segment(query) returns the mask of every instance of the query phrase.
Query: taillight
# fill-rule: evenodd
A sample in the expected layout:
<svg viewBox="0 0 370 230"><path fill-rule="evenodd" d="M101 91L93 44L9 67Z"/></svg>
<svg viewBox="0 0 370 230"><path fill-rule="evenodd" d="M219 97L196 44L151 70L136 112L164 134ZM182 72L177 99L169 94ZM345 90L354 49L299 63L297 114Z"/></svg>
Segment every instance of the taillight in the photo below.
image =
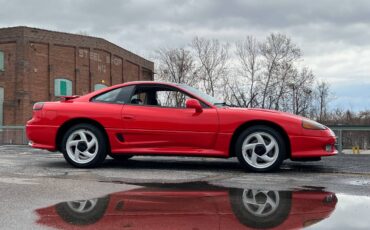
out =
<svg viewBox="0 0 370 230"><path fill-rule="evenodd" d="M33 110L42 110L42 109L44 105L44 103L42 102L37 102L39 103L35 103L33 107Z"/></svg>

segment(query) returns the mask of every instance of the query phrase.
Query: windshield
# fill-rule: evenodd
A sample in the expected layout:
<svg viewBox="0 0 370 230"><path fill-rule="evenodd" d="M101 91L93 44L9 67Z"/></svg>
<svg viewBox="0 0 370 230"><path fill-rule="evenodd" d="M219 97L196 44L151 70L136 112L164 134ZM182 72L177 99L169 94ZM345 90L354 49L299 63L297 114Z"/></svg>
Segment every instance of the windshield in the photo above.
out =
<svg viewBox="0 0 370 230"><path fill-rule="evenodd" d="M209 95L197 89L190 86L183 84L178 85L180 86L196 96L203 99L208 102L212 103L212 104L217 106L221 106L225 104L224 102Z"/></svg>

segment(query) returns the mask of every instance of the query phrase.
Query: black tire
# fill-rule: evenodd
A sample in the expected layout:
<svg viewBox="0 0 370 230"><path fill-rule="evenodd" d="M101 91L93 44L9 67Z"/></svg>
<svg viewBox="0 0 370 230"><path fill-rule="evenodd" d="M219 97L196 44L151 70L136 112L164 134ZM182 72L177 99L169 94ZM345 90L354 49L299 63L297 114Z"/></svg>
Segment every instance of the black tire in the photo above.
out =
<svg viewBox="0 0 370 230"><path fill-rule="evenodd" d="M108 154L110 157L117 161L126 161L131 158L133 157L133 155L119 154Z"/></svg>
<svg viewBox="0 0 370 230"><path fill-rule="evenodd" d="M103 216L108 206L109 200L109 196L107 196L102 198L98 198L94 207L86 207L91 209L89 209L84 212L79 211L74 208L73 207L73 203L77 203L82 201L69 202L66 202L60 203L55 206L55 208L59 216L66 222L73 225L90 225L95 223L100 220ZM88 201L90 200L85 200Z"/></svg>
<svg viewBox="0 0 370 230"><path fill-rule="evenodd" d="M249 128L242 132L239 136L236 142L235 147L236 155L240 163L246 170L256 172L266 172L275 170L279 168L285 158L286 152L286 144L282 136L279 132L272 128L268 126L262 125L257 125ZM242 151L242 147L244 140L250 136L258 133L264 133L271 136L276 142L278 147L278 151L276 160L270 165L263 168L256 167L251 164L247 162L243 155Z"/></svg>
<svg viewBox="0 0 370 230"><path fill-rule="evenodd" d="M243 189L231 189L229 193L230 197L230 201L231 207L235 216L236 216L240 223L249 228L264 229L271 228L275 228L281 224L287 219L291 209L292 192L288 191L267 191L274 194L278 194L279 198L279 203L275 210L271 210L268 214L264 216L253 213L253 205L248 208L243 200L243 193L246 191Z"/></svg>
<svg viewBox="0 0 370 230"><path fill-rule="evenodd" d="M79 168L91 168L95 167L100 166L105 159L107 155L107 150L108 146L106 137L105 136L100 129L93 125L84 123L83 124L79 124L71 127L64 135L62 141L62 145L61 150L66 161L73 166ZM75 161L68 155L67 148L67 141L71 134L72 135L75 131L79 131L77 130L82 130L91 132L96 138L97 140L98 145L98 149L96 154L94 158L90 161L85 163L79 163Z"/></svg>

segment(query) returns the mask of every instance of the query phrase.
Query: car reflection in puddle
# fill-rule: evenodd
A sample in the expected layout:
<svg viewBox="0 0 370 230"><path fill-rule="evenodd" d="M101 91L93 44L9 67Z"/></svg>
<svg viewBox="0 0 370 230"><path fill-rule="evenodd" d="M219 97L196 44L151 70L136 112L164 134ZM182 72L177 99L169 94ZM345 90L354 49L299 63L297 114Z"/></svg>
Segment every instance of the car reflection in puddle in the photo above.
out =
<svg viewBox="0 0 370 230"><path fill-rule="evenodd" d="M334 193L318 190L273 191L253 189L235 189L206 185L185 185L159 185L115 193L99 198L84 200L64 202L49 207L36 210L39 217L37 223L42 225L59 229L172 229L218 229L232 230L257 228L264 228L295 229L310 226L330 216L336 205L337 199Z"/></svg>

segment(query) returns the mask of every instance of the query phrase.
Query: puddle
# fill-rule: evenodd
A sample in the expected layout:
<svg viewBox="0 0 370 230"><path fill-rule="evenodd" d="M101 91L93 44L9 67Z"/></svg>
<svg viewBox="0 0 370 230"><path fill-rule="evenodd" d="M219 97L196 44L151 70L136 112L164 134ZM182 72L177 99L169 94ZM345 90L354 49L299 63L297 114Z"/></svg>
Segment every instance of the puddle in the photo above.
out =
<svg viewBox="0 0 370 230"><path fill-rule="evenodd" d="M347 195L337 194L313 187L288 191L281 191L227 188L198 183L190 183L188 184L150 184L142 188L114 193L100 198L64 202L48 207L36 210L38 224L45 227L50 227L58 229L130 229L151 230L155 229L182 230L220 229L224 230L255 229L267 229L271 228L284 229L310 228L315 229L369 229L370 224L368 216L370 209L370 197L356 197Z"/></svg>

